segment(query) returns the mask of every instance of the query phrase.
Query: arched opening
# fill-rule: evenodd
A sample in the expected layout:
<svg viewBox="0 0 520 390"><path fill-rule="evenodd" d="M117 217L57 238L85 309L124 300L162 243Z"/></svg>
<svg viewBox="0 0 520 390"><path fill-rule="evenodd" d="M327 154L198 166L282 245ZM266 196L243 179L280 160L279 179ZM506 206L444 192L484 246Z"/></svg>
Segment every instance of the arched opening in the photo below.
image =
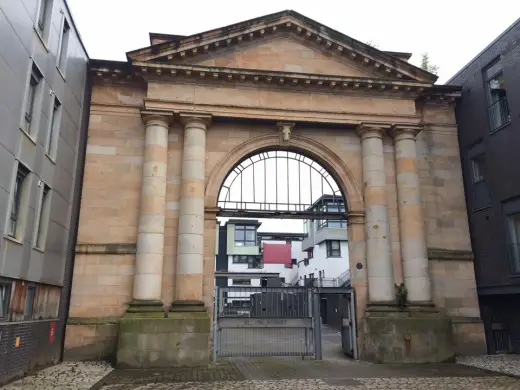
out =
<svg viewBox="0 0 520 390"><path fill-rule="evenodd" d="M215 285L224 292L217 296L217 308L224 316L247 317L270 317L297 316L312 308L313 312L306 314L319 318L325 333L325 342L329 342L328 353L337 354L341 349L342 341L339 335L346 316L353 315L353 308L349 306L351 301L339 299L332 293L327 294L325 288L347 289L351 287L350 278L349 253L347 225L349 202L337 180L338 172L330 172L323 164L294 148L282 149L278 146L261 148L246 154L227 169L216 198L218 229L218 250L215 269ZM303 294L301 289L318 288L323 290L312 303L307 301L307 293ZM281 340L265 339L262 343L275 349L284 344ZM237 345L233 341L221 339L219 345ZM272 293L281 294L281 299L268 295ZM290 349L295 345L284 347Z"/></svg>

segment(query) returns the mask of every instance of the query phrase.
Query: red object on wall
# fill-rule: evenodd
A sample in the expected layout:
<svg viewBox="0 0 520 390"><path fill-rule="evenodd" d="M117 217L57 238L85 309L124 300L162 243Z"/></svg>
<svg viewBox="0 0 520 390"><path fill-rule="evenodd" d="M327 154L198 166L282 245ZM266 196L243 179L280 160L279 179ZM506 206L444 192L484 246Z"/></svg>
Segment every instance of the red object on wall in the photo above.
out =
<svg viewBox="0 0 520 390"><path fill-rule="evenodd" d="M51 344L54 342L55 338L56 323L57 322L53 321L50 323L49 338L49 343Z"/></svg>
<svg viewBox="0 0 520 390"><path fill-rule="evenodd" d="M291 244L268 244L264 243L263 250L263 264L291 264Z"/></svg>

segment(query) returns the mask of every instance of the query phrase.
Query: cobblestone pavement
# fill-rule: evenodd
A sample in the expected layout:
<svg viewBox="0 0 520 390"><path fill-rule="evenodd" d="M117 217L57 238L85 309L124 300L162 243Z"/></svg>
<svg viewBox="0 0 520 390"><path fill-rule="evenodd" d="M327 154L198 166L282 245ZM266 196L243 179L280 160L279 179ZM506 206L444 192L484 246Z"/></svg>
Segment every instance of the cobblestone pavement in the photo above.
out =
<svg viewBox="0 0 520 390"><path fill-rule="evenodd" d="M87 362L81 363L64 363L41 371L33 375L5 386L1 390L73 390L182 390L229 390L233 389L250 390L358 390L379 389L420 390L424 389L447 390L520 390L520 379L480 370L466 365L450 364L422 365L377 365L345 359L339 359L320 361L284 358L253 359L237 358L222 361L207 367L154 370L113 370L108 364ZM515 364L509 356L509 363Z"/></svg>
<svg viewBox="0 0 520 390"><path fill-rule="evenodd" d="M159 370L116 370L106 377L96 388L104 390L146 390L150 389L165 390L189 389L196 390L226 390L230 389L257 390L269 389L274 390L304 389L309 390L348 390L387 389L413 390L430 389L442 390L446 389L467 390L520 390L520 380L505 376L501 376L469 367L455 364L421 365L377 365L349 360L339 360L319 361L295 359L272 358L268 359L230 359L209 367L191 369Z"/></svg>
<svg viewBox="0 0 520 390"><path fill-rule="evenodd" d="M353 390L376 389L386 390L390 389L411 390L433 389L438 390L450 389L465 390L514 390L519 389L520 383L510 378L498 378L494 377L480 378L451 378L381 378L373 379L365 378L324 380L316 379L294 380L260 380L225 382L193 382L162 384L155 383L131 387L124 385L112 385L103 387L103 390L125 390L129 389L136 390L178 390L182 389L201 390L230 390L234 389L249 390L293 390L297 389L314 390Z"/></svg>
<svg viewBox="0 0 520 390"><path fill-rule="evenodd" d="M28 376L0 388L3 390L62 390L88 390L95 384L112 371L113 369L109 364L101 362L66 362L42 370L37 372L33 375Z"/></svg>
<svg viewBox="0 0 520 390"><path fill-rule="evenodd" d="M457 359L457 363L475 367L520 377L520 355L483 355L485 356L465 357L461 357Z"/></svg>

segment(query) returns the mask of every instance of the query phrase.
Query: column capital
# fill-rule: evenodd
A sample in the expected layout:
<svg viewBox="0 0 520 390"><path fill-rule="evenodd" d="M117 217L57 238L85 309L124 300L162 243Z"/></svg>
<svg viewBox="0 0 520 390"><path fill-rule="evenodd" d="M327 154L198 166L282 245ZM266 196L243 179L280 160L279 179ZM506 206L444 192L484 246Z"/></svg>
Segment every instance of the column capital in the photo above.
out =
<svg viewBox="0 0 520 390"><path fill-rule="evenodd" d="M390 135L394 138L394 142L405 139L410 139L415 140L416 135L423 129L423 126L417 125L397 124L392 126L390 133Z"/></svg>
<svg viewBox="0 0 520 390"><path fill-rule="evenodd" d="M165 127L169 127L173 122L173 112L159 111L141 110L141 116L146 126L156 124L154 125L159 125Z"/></svg>
<svg viewBox="0 0 520 390"><path fill-rule="evenodd" d="M191 125L202 127L206 130L207 126L209 126L211 122L212 118L211 114L198 113L188 112L180 112L179 117L181 122L185 127Z"/></svg>
<svg viewBox="0 0 520 390"><path fill-rule="evenodd" d="M368 123L362 122L357 128L357 132L362 140L369 138L383 138L386 132L391 128L390 124L380 123Z"/></svg>

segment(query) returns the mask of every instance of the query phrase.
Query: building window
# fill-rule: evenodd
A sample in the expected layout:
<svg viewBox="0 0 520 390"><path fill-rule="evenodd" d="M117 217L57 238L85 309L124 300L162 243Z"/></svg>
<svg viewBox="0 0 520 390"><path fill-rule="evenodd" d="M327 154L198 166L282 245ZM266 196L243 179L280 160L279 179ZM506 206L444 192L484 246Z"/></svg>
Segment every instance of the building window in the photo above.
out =
<svg viewBox="0 0 520 390"><path fill-rule="evenodd" d="M15 182L14 186L10 218L10 222L8 231L8 235L14 238L19 238L20 234L20 218L22 209L23 197L28 179L29 171L23 166L19 164Z"/></svg>
<svg viewBox="0 0 520 390"><path fill-rule="evenodd" d="M327 213L345 213L345 206L342 200L335 199L337 200L326 201L320 206L319 211ZM318 230L322 229L326 227L331 228L346 228L346 220L318 220L318 227L317 225Z"/></svg>
<svg viewBox="0 0 520 390"><path fill-rule="evenodd" d="M0 280L0 318L1 320L5 320L8 318L8 314L10 298L11 289L11 285L8 281Z"/></svg>
<svg viewBox="0 0 520 390"><path fill-rule="evenodd" d="M297 265L297 259L296 258L292 258L291 260L291 264L293 265Z"/></svg>
<svg viewBox="0 0 520 390"><path fill-rule="evenodd" d="M233 279L233 285L239 285L250 286L251 284L251 279Z"/></svg>
<svg viewBox="0 0 520 390"><path fill-rule="evenodd" d="M68 54L69 41L70 33L70 26L65 18L63 25L60 48L59 51L59 59L58 66L63 75L65 73L66 69Z"/></svg>
<svg viewBox="0 0 520 390"><path fill-rule="evenodd" d="M41 198L39 216L36 235L36 248L43 250L45 246L45 244L47 233L47 225L49 216L50 208L50 188L45 184L44 187Z"/></svg>
<svg viewBox="0 0 520 390"><path fill-rule="evenodd" d="M468 152L468 161L469 165L467 169L470 177L472 189L472 205L474 210L477 210L489 206L491 201L488 183L488 162L486 158L484 144L480 142L471 147L471 148Z"/></svg>
<svg viewBox="0 0 520 390"><path fill-rule="evenodd" d="M510 122L511 118L507 97L504 78L500 61L497 61L486 69L484 72L488 99L488 111L490 123L490 131L493 131L501 127Z"/></svg>
<svg viewBox="0 0 520 390"><path fill-rule="evenodd" d="M507 220L509 237L509 257L511 265L511 269L512 273L516 274L520 274L520 211L519 213L511 214L507 216Z"/></svg>
<svg viewBox="0 0 520 390"><path fill-rule="evenodd" d="M256 246L256 226L236 225L235 228L235 246Z"/></svg>
<svg viewBox="0 0 520 390"><path fill-rule="evenodd" d="M481 155L476 156L471 159L472 177L473 183L477 183L486 180L486 164L485 155L483 154L479 154Z"/></svg>
<svg viewBox="0 0 520 390"><path fill-rule="evenodd" d="M36 288L34 285L30 285L27 287L26 296L24 314L24 318L25 320L29 320L32 318Z"/></svg>
<svg viewBox="0 0 520 390"><path fill-rule="evenodd" d="M334 240L327 240L326 243L327 253L327 257L341 257L340 241Z"/></svg>
<svg viewBox="0 0 520 390"><path fill-rule="evenodd" d="M309 266L309 259L307 258L305 259L304 260L304 266Z"/></svg>
<svg viewBox="0 0 520 390"><path fill-rule="evenodd" d="M27 93L25 108L24 122L23 129L29 134L31 134L34 127L34 119L35 105L41 82L42 76L37 67L33 64L29 83Z"/></svg>
<svg viewBox="0 0 520 390"><path fill-rule="evenodd" d="M51 116L51 121L46 147L46 151L47 155L51 156L55 156L57 143L56 143L59 131L59 127L61 116L61 104L55 96L52 109Z"/></svg>
<svg viewBox="0 0 520 390"><path fill-rule="evenodd" d="M45 35L44 34L47 28L51 6L51 0L41 0L40 5L38 17L37 28L41 35Z"/></svg>
<svg viewBox="0 0 520 390"><path fill-rule="evenodd" d="M313 252L314 248L309 249L307 250L308 258L308 259L312 259L313 257Z"/></svg>

